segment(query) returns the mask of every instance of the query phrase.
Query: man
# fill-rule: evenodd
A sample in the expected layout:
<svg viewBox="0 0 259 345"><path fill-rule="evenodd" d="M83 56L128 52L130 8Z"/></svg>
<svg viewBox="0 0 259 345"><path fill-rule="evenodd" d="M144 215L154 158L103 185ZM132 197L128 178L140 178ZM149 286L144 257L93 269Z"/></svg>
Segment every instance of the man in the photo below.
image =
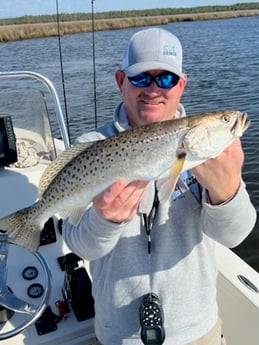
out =
<svg viewBox="0 0 259 345"><path fill-rule="evenodd" d="M86 211L77 225L64 221L63 236L70 248L80 256L89 260L93 284L93 294L95 301L95 329L97 337L103 345L136 344L155 344L180 345L193 344L219 345L223 343L216 299L216 282L217 270L215 264L214 252L215 240L229 247L236 246L245 238L254 226L256 214L241 178L241 170L244 158L240 140L237 140L218 157L210 160L189 172L182 174L176 189L172 194L170 201L158 204L154 195L154 185L144 181L135 181L127 185L123 180L118 181L94 199L91 207ZM187 81L187 76L182 71L182 48L178 39L168 31L157 28L138 31L130 40L126 48L121 68L114 75L123 100L115 111L113 121L96 130L82 136L79 141L91 141L105 138L130 128L153 122L185 116L184 107L179 103ZM143 213L145 202L155 199L153 210L149 216Z"/></svg>

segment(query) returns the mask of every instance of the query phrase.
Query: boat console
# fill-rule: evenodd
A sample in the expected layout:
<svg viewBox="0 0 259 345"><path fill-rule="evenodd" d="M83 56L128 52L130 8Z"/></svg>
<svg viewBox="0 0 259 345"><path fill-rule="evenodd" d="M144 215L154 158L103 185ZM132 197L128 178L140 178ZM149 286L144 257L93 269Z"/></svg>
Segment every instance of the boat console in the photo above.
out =
<svg viewBox="0 0 259 345"><path fill-rule="evenodd" d="M91 293L91 279L89 275L87 262L69 251L62 238L62 221L55 216L47 221L41 233L40 247L37 253L30 252L23 248L12 243L10 236L4 232L0 232L0 338L1 344L26 344L31 345L56 344L68 345L78 344L93 345L98 343L94 334L94 303ZM15 89L7 87L2 88L0 95L0 186L1 193L0 202L0 218L35 203L38 197L38 185L40 177L47 166L69 145L69 141L59 101L52 83L42 76L31 72L18 72L14 73L0 73L0 79L17 78L23 87ZM24 87L24 82L27 78L35 80L46 88L53 105L47 105L45 92ZM55 120L61 132L55 135L63 140L54 138L52 126ZM57 114L53 120L48 114L52 112Z"/></svg>

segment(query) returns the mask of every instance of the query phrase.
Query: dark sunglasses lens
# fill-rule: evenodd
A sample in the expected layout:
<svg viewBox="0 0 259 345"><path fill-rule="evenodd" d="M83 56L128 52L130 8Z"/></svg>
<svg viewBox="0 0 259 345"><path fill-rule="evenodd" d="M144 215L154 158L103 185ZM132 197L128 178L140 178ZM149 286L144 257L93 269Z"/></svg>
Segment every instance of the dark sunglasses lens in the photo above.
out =
<svg viewBox="0 0 259 345"><path fill-rule="evenodd" d="M179 77L177 75L171 74L163 74L157 77L156 78L157 85L161 88L165 88L166 89L171 88L177 85L178 81L179 81Z"/></svg>
<svg viewBox="0 0 259 345"><path fill-rule="evenodd" d="M147 73L142 73L133 77L128 77L128 78L132 85L136 86L137 87L147 87L151 84L154 79L158 87L162 88L167 89L171 88L177 85L179 78L177 75L171 73L167 73L159 75L155 77L152 76Z"/></svg>
<svg viewBox="0 0 259 345"><path fill-rule="evenodd" d="M145 73L142 73L133 77L129 77L128 79L130 80L131 84L137 87L146 87L150 85L151 83L152 77L149 75Z"/></svg>

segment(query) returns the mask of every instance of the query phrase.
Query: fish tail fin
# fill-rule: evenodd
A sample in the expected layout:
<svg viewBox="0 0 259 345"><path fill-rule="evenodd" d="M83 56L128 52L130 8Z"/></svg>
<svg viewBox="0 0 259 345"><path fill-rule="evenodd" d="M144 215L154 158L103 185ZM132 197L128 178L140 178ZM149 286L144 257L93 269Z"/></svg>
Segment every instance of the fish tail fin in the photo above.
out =
<svg viewBox="0 0 259 345"><path fill-rule="evenodd" d="M24 209L19 211L0 219L0 230L7 231L10 235L12 242L29 250L33 252L37 251L40 243L40 232L41 228L38 224L34 224L29 218L29 209Z"/></svg>

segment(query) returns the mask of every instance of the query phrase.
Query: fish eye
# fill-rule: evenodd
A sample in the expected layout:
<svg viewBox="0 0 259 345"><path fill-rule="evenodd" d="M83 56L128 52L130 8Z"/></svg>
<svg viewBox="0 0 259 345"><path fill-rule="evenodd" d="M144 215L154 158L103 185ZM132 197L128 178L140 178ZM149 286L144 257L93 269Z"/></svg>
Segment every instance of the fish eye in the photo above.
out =
<svg viewBox="0 0 259 345"><path fill-rule="evenodd" d="M221 119L224 123L228 123L230 120L230 116L226 114L222 115Z"/></svg>

